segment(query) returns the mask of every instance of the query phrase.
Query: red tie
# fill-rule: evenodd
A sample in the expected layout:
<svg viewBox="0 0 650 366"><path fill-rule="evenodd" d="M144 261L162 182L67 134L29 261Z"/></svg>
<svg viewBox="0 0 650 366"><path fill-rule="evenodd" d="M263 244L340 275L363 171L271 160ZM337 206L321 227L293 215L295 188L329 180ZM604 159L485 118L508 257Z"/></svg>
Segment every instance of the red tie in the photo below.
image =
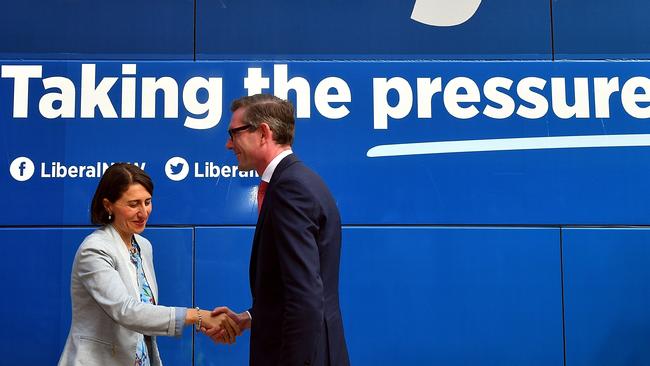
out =
<svg viewBox="0 0 650 366"><path fill-rule="evenodd" d="M259 185L257 194L258 210L258 214L261 210L261 209L263 202L265 193L268 186L268 182L262 181L261 181Z"/></svg>

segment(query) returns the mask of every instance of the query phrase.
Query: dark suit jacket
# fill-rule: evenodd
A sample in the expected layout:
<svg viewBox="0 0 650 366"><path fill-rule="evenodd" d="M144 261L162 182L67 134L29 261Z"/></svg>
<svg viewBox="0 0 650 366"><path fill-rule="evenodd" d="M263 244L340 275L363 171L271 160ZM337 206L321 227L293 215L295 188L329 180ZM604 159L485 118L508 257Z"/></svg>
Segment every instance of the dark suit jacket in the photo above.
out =
<svg viewBox="0 0 650 366"><path fill-rule="evenodd" d="M250 364L254 366L271 365L329 365L338 366L349 365L338 295L340 253L341 249L341 222L337 206L330 192L320 177L308 168L292 154L286 157L278 164L269 183L255 231L250 264L250 283L253 301L251 312L252 320L250 355Z"/></svg>

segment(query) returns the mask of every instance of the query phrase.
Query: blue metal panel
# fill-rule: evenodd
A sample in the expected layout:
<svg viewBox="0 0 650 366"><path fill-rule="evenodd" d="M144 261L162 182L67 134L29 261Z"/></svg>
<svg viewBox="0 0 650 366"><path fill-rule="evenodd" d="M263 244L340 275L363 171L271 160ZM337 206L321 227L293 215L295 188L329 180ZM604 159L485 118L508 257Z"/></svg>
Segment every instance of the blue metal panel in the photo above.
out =
<svg viewBox="0 0 650 366"><path fill-rule="evenodd" d="M368 0L346 1L315 1L285 0L272 2L261 0L235 1L213 1L197 0L197 59L204 59L432 59L550 59L551 47L549 2L545 0L504 0L482 1L474 14L468 13L466 22L453 26L434 26L413 20L411 16L415 9L414 1L376 1ZM461 2L451 2L418 0L423 7L433 6L429 12L439 15Z"/></svg>
<svg viewBox="0 0 650 366"><path fill-rule="evenodd" d="M564 268L564 280L566 331L566 353L567 365L576 366L598 366L641 365L650 364L650 312L650 270L648 266L650 259L650 230L637 228L581 229L562 229Z"/></svg>
<svg viewBox="0 0 650 366"><path fill-rule="evenodd" d="M64 228L45 228L41 229L0 229L0 241L6 251L14 253L0 268L0 277L4 278L2 293L8 298L0 304L0 352L5 365L54 365L58 360L69 331L71 313L70 292L70 272L76 251L85 236L93 230L89 228L70 229ZM192 256L192 229L155 229L147 229L145 234L153 243L161 304L191 306ZM187 328L182 339L166 339L159 337L162 359L174 365L191 365L192 338L191 329Z"/></svg>
<svg viewBox="0 0 650 366"><path fill-rule="evenodd" d="M0 302L0 351L4 365L55 365L63 349L70 325L70 272L76 249L86 235L90 233L90 229L60 229L0 229L0 239L5 255L4 263L0 268L0 278L3 278L2 289L4 301Z"/></svg>
<svg viewBox="0 0 650 366"><path fill-rule="evenodd" d="M610 59L629 58L634 59L650 57L650 41L647 36L650 31L650 25L647 20L647 15L650 10L650 2L643 0L623 0L619 1L603 0L592 0L587 2L579 1L553 1L554 41L556 59Z"/></svg>
<svg viewBox="0 0 650 366"><path fill-rule="evenodd" d="M41 1L37 0L25 0L4 3L0 16L0 58L35 59L193 59L194 5L193 0L151 0L137 1L117 0L108 2L90 1L58 0Z"/></svg>
<svg viewBox="0 0 650 366"><path fill-rule="evenodd" d="M341 304L352 365L434 364L455 365L563 365L559 231L554 229L439 228L380 228L359 227L345 228L341 265ZM196 296L198 305L208 307L227 305L237 312L246 309L250 304L248 277L248 261L253 228L199 228L196 233ZM247 333L234 347L214 346L206 337L197 337L196 365L246 364L249 337Z"/></svg>
<svg viewBox="0 0 650 366"><path fill-rule="evenodd" d="M442 228L372 228L360 227L345 229L341 271L341 301L352 364L363 365L523 365L558 366L563 365L559 238L557 229Z"/></svg>
<svg viewBox="0 0 650 366"><path fill-rule="evenodd" d="M239 312L246 310L251 306L251 302L248 271L251 246L254 228L248 227L225 227L223 228L197 228L195 234L195 245L196 249L195 260L195 295L196 305L204 309L212 309L218 306L227 306L234 311ZM247 330L232 346L216 345L208 338L202 335L196 337L195 353L194 358L196 366L233 365L248 365L249 333Z"/></svg>
<svg viewBox="0 0 650 366"><path fill-rule="evenodd" d="M176 306L193 307L193 228L149 228L142 234L152 242L154 250L154 263L159 290L159 304L167 306ZM157 337L162 360L164 364L173 365L192 365L192 352L193 342L192 327L185 327L182 337Z"/></svg>

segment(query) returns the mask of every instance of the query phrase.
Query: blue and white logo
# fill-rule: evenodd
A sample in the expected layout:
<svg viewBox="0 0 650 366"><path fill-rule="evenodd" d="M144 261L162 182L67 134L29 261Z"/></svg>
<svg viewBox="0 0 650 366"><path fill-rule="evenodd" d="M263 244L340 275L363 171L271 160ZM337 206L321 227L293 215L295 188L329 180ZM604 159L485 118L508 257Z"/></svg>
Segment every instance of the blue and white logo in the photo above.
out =
<svg viewBox="0 0 650 366"><path fill-rule="evenodd" d="M482 0L417 0L412 11L411 18L416 21L428 25L442 27L446 27L459 25L470 19L476 12Z"/></svg>
<svg viewBox="0 0 650 366"><path fill-rule="evenodd" d="M13 178L18 181L27 181L33 176L35 169L34 163L30 159L26 157L19 157L14 159L10 166L10 173Z"/></svg>
<svg viewBox="0 0 650 366"><path fill-rule="evenodd" d="M184 158L180 157L173 157L169 159L165 165L165 172L168 178L173 181L180 181L186 178L189 172L189 164Z"/></svg>

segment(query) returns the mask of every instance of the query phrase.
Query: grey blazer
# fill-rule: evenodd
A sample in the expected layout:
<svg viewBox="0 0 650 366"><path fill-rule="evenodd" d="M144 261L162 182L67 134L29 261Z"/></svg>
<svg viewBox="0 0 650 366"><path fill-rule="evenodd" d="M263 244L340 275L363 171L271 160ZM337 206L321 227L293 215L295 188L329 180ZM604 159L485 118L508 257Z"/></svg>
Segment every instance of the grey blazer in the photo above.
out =
<svg viewBox="0 0 650 366"><path fill-rule="evenodd" d="M72 319L70 331L58 365L62 366L83 365L133 365L135 361L136 345L139 339L145 335L152 336L151 365L162 365L155 338L156 335L178 336L183 329L176 329L176 308L149 304L141 302L136 280L129 269L132 264L125 246L118 233L112 225L106 225L87 236L80 246L75 256L71 276ZM155 300L159 296L152 259L152 248L150 242L137 234L136 240L141 249L144 270Z"/></svg>

